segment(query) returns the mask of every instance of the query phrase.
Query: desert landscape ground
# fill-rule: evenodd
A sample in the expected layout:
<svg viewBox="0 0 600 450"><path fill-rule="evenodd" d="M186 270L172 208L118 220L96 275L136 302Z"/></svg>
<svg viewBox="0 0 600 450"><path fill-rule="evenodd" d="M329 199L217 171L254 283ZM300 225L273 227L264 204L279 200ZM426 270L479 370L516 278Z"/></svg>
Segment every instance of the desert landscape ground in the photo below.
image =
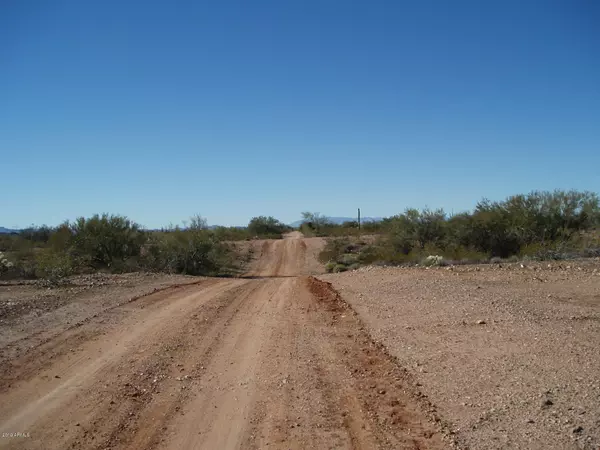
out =
<svg viewBox="0 0 600 450"><path fill-rule="evenodd" d="M280 448L433 449L454 448L495 449L507 448L598 449L600 445L600 261L594 259L558 263L494 264L431 268L364 267L356 271L325 275L317 256L325 241L293 232L281 240L251 240L254 258L243 277L213 278L150 274L80 275L62 287L50 287L38 282L5 282L0 287L0 427L2 448L185 449Z"/></svg>

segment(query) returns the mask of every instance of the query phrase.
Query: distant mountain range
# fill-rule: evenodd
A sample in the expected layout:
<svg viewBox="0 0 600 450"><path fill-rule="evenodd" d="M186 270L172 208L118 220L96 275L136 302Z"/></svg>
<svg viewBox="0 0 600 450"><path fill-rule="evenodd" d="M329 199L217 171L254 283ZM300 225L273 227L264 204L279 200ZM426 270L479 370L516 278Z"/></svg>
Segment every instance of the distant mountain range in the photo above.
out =
<svg viewBox="0 0 600 450"><path fill-rule="evenodd" d="M356 221L358 217L326 217L329 221L335 224L341 224L345 222ZM378 217L361 217L361 222L365 223L366 222L379 222L384 218ZM299 220L289 224L290 226L295 227L299 227L305 220Z"/></svg>
<svg viewBox="0 0 600 450"><path fill-rule="evenodd" d="M0 227L0 234L6 234L17 233L21 230L10 229L2 227Z"/></svg>

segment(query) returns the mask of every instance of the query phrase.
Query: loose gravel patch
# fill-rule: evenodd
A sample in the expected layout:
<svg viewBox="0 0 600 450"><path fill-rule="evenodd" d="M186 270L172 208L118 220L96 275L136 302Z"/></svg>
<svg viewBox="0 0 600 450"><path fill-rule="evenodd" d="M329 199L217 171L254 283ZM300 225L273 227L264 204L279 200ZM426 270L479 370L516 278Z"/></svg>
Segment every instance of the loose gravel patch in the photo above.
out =
<svg viewBox="0 0 600 450"><path fill-rule="evenodd" d="M375 340L380 341L401 365L413 373L421 390L438 408L441 416L462 447L475 449L526 448L597 450L600 446L600 260L587 260L564 263L539 263L450 267L444 268L403 268L367 267L347 273L320 276L332 284L360 315Z"/></svg>

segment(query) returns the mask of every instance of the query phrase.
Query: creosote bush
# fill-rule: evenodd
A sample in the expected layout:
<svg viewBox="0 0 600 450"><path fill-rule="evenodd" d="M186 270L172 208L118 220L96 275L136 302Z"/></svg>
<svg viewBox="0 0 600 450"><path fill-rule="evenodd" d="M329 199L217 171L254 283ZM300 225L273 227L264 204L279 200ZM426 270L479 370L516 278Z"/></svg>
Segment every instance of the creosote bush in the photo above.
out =
<svg viewBox="0 0 600 450"><path fill-rule="evenodd" d="M291 227L288 226L271 216L259 216L251 219L248 225L247 229L252 237L269 238L281 238L283 233L291 231Z"/></svg>
<svg viewBox="0 0 600 450"><path fill-rule="evenodd" d="M429 255L439 255L444 263L488 262L492 257L496 260L524 257L535 259L562 259L574 257L583 257L600 253L600 241L598 230L600 226L600 203L597 193L559 190L553 192L533 192L529 194L512 196L501 202L494 202L484 199L477 204L473 211L449 216L442 209L433 210L426 208L420 211L411 207L403 213L385 219L379 224L378 237L373 243L360 248L358 260L361 264L380 262L399 264L431 263ZM349 241L336 239L327 244L322 254L322 260L340 262L341 255L348 252Z"/></svg>
<svg viewBox="0 0 600 450"><path fill-rule="evenodd" d="M139 256L141 249L147 238L145 233L138 224L123 216L103 214L87 218L79 217L70 227L71 235L69 251L80 261L80 265L84 265L96 270L101 269L107 269L113 271L125 271L132 260Z"/></svg>
<svg viewBox="0 0 600 450"><path fill-rule="evenodd" d="M116 273L143 270L199 275L231 275L237 272L237 259L233 248L224 242L224 238L235 238L246 239L249 235L246 229L221 227L217 230L209 230L205 220L198 216L192 217L184 228L174 227L159 231L146 231L138 224L123 216L103 214L64 223L56 228L44 227L30 227L20 235L4 237L0 243L15 265L4 256L0 271L0 275L12 272L13 277L32 278L43 278L56 282L71 274L101 271Z"/></svg>

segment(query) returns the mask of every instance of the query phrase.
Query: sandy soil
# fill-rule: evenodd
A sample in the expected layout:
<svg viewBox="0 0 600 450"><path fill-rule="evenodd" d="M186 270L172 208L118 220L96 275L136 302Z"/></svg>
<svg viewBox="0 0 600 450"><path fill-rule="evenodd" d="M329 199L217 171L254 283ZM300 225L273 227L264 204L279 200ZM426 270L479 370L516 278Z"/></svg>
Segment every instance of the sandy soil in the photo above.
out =
<svg viewBox="0 0 600 450"><path fill-rule="evenodd" d="M295 231L287 234L285 239L275 240L254 240L245 243L252 246L253 262L245 277L262 277L310 275L322 273L323 269L318 260L318 255L325 244L324 238L303 238L300 232Z"/></svg>
<svg viewBox="0 0 600 450"><path fill-rule="evenodd" d="M364 268L357 271L320 277L332 284L360 315L376 340L382 343L415 380L416 386L437 408L441 423L453 434L461 447L476 449L600 449L600 261L589 260L569 263L492 265L434 269Z"/></svg>
<svg viewBox="0 0 600 450"><path fill-rule="evenodd" d="M439 449L449 446L433 406L418 392L411 374L400 368L381 346L373 342L359 318L328 284L306 275L321 271L315 256L323 242L293 234L282 240L259 243L261 251L244 279L173 279L133 275L127 287L106 280L106 284L68 293L25 286L0 286L0 299L3 303L0 343L3 359L0 392L0 447L40 449L121 448L145 449L326 448ZM42 292L56 296L44 300Z"/></svg>

